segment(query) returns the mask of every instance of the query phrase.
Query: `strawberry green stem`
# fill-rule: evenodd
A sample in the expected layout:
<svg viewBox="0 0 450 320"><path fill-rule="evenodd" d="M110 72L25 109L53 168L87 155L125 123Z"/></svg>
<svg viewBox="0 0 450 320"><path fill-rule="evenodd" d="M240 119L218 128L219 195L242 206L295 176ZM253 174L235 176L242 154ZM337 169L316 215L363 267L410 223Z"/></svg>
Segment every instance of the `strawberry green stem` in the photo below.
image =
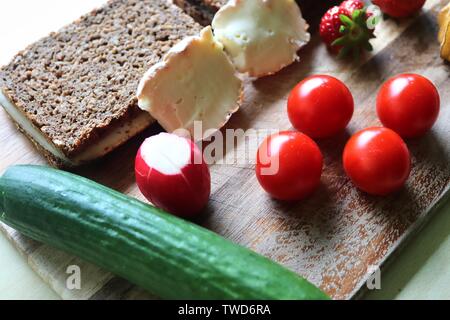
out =
<svg viewBox="0 0 450 320"><path fill-rule="evenodd" d="M339 31L343 35L331 44L333 46L341 46L342 48L339 53L339 56L345 56L351 53L355 59L359 59L360 52L366 50L371 51L372 47L369 42L370 39L374 37L372 30L369 29L366 22L367 18L366 9L356 10L352 13L352 17L345 15L340 15L340 19L342 24Z"/></svg>

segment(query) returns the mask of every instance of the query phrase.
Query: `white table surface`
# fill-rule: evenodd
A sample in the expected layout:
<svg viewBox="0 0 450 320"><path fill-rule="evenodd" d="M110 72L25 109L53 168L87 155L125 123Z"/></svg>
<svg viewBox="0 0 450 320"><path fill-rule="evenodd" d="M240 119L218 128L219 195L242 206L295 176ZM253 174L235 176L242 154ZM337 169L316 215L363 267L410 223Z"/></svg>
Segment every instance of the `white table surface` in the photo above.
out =
<svg viewBox="0 0 450 320"><path fill-rule="evenodd" d="M450 299L450 202L443 209L438 212L419 235L415 237L389 267L381 273L381 290L373 291L365 298L374 299ZM1 0L0 5L0 65L6 64L17 51L51 31L55 30L93 8L105 2L104 0ZM0 238L0 299L58 299L57 295L31 270L24 258L13 247L2 234Z"/></svg>

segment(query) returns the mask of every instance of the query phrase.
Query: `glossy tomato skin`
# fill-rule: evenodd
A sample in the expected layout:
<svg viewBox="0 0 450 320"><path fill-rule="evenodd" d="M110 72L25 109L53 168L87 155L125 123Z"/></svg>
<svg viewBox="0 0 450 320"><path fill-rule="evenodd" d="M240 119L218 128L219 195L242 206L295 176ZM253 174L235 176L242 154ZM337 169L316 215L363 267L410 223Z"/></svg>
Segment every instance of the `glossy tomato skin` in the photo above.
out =
<svg viewBox="0 0 450 320"><path fill-rule="evenodd" d="M313 138L324 138L332 136L345 129L351 119L354 109L354 101L350 90L339 80L333 77L326 75L315 75L306 78L295 86L289 96L287 110L290 121L295 128Z"/></svg>
<svg viewBox="0 0 450 320"><path fill-rule="evenodd" d="M372 3L380 7L381 11L386 14L392 17L397 18L404 18L412 15L417 12L422 8L426 1L427 0L372 0Z"/></svg>
<svg viewBox="0 0 450 320"><path fill-rule="evenodd" d="M406 145L400 136L392 130L382 127L372 127L360 131L351 137L344 148L343 161L345 172L357 187L366 192L373 195L387 195L400 189L405 183L410 173L411 167L411 163L409 151Z"/></svg>
<svg viewBox="0 0 450 320"><path fill-rule="evenodd" d="M303 199L312 193L319 186L323 163L323 157L319 148L315 142L307 136L301 133L293 131L284 131L272 135L266 138L260 146L257 153L256 175L259 182L263 189L275 199L293 201Z"/></svg>
<svg viewBox="0 0 450 320"><path fill-rule="evenodd" d="M378 116L383 125L395 131L405 138L411 138L420 136L426 133L433 125L438 117L440 106L440 99L438 91L432 82L425 77L415 74L401 74L390 79L383 84L378 94L377 101L377 110Z"/></svg>

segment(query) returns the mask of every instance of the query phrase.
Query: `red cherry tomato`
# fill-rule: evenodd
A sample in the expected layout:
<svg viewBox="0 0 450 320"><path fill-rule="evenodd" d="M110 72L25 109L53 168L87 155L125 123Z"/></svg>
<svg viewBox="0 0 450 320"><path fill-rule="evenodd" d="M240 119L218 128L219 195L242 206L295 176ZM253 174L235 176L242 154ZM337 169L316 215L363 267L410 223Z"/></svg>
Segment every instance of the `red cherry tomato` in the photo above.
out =
<svg viewBox="0 0 450 320"><path fill-rule="evenodd" d="M267 137L259 147L257 154L256 174L259 182L265 191L275 198L281 200L299 200L311 194L319 185L323 162L323 158L319 148L313 140L307 136L301 133L293 131L284 131Z"/></svg>
<svg viewBox="0 0 450 320"><path fill-rule="evenodd" d="M325 75L315 75L306 78L298 84L291 92L288 101L288 114L290 121L295 128L313 138L322 138L329 137L343 130L349 122L352 116L354 108L354 103L352 95L348 88L339 80L333 77Z"/></svg>
<svg viewBox="0 0 450 320"><path fill-rule="evenodd" d="M372 0L372 3L380 7L381 11L387 14L392 17L398 18L402 18L410 16L415 13L419 11L424 5L426 0Z"/></svg>
<svg viewBox="0 0 450 320"><path fill-rule="evenodd" d="M390 79L384 83L379 92L377 99L377 113L383 125L395 131L403 137L407 138L420 136L427 132L433 125L438 117L440 106L440 100L438 91L431 81L424 77L416 74L401 74Z"/></svg>
<svg viewBox="0 0 450 320"><path fill-rule="evenodd" d="M396 191L402 187L406 181L410 173L410 156L408 148L400 136L390 129L381 127L372 127L360 131L351 137L344 148L343 159L344 168L347 174L356 186L369 194L378 195L385 195Z"/></svg>

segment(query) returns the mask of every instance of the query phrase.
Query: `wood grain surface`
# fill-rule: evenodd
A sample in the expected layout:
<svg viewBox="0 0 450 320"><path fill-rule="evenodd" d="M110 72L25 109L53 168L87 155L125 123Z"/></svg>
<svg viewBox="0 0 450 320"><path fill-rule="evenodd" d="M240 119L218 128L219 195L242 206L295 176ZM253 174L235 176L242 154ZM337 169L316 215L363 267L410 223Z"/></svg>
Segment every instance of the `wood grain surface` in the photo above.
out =
<svg viewBox="0 0 450 320"><path fill-rule="evenodd" d="M233 128L250 129L289 129L290 125L285 111L287 94L298 81L311 74L324 73L338 77L349 86L355 98L355 114L347 130L336 138L317 141L325 157L325 167L320 188L310 199L296 203L285 203L272 200L262 190L256 180L252 161L240 161L248 152L241 140L231 152L235 152L235 163L211 165L212 195L207 211L196 222L235 242L248 247L288 267L322 288L335 299L350 299L363 288L371 266L380 266L395 252L397 248L431 216L434 205L448 195L450 176L450 66L439 58L436 14L449 0L429 0L420 15L400 22L387 19L378 26L377 39L373 41L375 51L358 63L338 60L329 55L316 33L317 23L328 1L323 6L307 3L302 7L311 26L313 35L311 43L300 52L301 60L273 76L257 80L246 80L244 104L222 131ZM378 88L389 77L402 72L415 72L429 77L438 87L441 97L441 112L437 123L427 135L421 138L407 141L412 155L412 173L405 188L397 194L387 197L372 197L357 190L346 177L342 169L341 156L344 145L351 134L366 127L379 125L375 111L375 101ZM149 294L127 282L77 258L26 238L5 225L1 225L2 230L28 259L31 266L65 299L113 299L152 298ZM74 171L125 193L143 199L134 182L133 169L135 151L146 136L160 131L160 127L154 126L101 161ZM1 172L9 165L19 163L46 163L29 142L20 134L2 109L0 116ZM68 290L65 285L67 265L80 265L82 277L82 290Z"/></svg>

